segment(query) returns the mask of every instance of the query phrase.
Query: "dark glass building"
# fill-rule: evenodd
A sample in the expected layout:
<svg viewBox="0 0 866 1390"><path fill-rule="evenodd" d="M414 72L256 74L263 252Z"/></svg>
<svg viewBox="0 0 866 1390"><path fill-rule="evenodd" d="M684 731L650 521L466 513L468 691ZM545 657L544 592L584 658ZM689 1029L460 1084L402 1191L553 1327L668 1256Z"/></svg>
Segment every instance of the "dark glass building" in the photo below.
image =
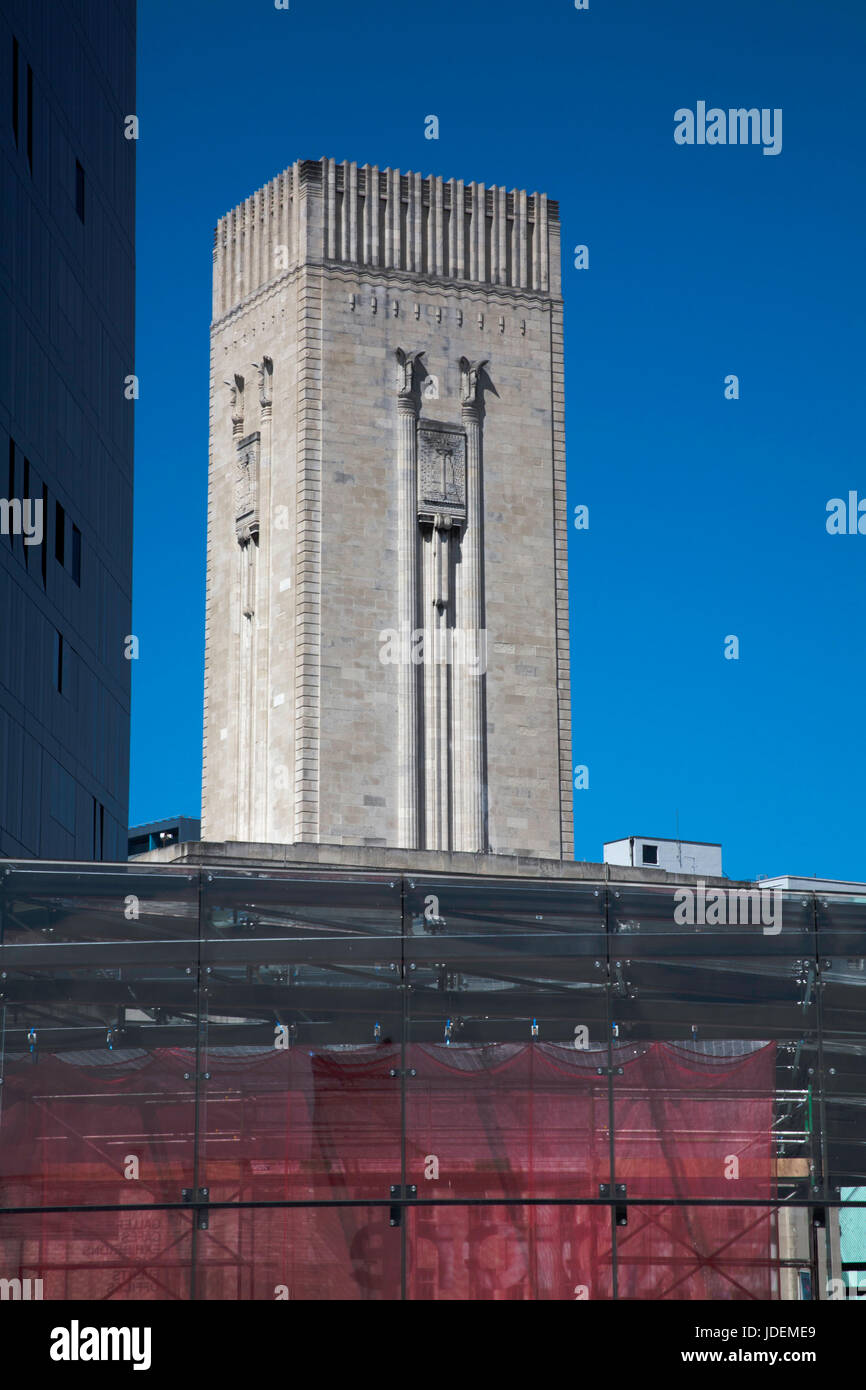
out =
<svg viewBox="0 0 866 1390"><path fill-rule="evenodd" d="M133 463L134 227L135 138L127 118L135 113L135 0L67 0L0 0L0 651L0 855L121 860L127 853L130 667L124 641L130 633Z"/></svg>

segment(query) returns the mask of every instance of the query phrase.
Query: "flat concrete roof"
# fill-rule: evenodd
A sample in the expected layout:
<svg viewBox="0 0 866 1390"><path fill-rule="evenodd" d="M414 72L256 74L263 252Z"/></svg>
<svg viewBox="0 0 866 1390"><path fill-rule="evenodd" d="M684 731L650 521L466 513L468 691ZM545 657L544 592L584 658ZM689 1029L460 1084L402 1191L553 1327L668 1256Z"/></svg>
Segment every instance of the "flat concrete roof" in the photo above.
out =
<svg viewBox="0 0 866 1390"><path fill-rule="evenodd" d="M650 840L662 843L689 845L699 845L707 847L722 848L721 842L708 842L698 841L684 837L675 838L652 835L636 835L624 836L604 842L605 848L609 845L628 842L632 840Z"/></svg>
<svg viewBox="0 0 866 1390"><path fill-rule="evenodd" d="M609 881L666 884L705 882L720 885L750 883L712 876L690 874L643 866L629 866L583 861L567 861L505 855L328 844L269 844L238 842L182 841L132 857L130 863L159 863L198 866L288 869L343 869L349 871L436 874L600 882Z"/></svg>

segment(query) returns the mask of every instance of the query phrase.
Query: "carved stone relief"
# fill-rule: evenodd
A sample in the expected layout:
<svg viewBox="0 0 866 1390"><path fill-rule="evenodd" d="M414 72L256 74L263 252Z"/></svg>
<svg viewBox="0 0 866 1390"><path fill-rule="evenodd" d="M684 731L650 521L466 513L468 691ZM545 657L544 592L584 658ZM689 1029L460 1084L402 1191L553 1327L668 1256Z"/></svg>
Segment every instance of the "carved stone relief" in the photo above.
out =
<svg viewBox="0 0 866 1390"><path fill-rule="evenodd" d="M466 440L463 428L422 421L418 430L418 516L420 521L433 522L438 518L446 517L458 522L466 518Z"/></svg>
<svg viewBox="0 0 866 1390"><path fill-rule="evenodd" d="M259 532L259 475L260 433L257 431L238 441L235 474L235 526L238 543L244 544L253 539L257 540Z"/></svg>

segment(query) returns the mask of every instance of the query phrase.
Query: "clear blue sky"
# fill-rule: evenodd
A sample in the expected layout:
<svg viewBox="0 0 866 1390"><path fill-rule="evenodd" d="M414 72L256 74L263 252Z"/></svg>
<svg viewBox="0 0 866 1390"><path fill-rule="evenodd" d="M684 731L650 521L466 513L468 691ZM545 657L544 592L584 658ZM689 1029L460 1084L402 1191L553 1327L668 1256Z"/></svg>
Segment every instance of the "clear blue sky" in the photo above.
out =
<svg viewBox="0 0 866 1390"><path fill-rule="evenodd" d="M642 833L682 837L723 842L725 871L734 876L787 872L866 879L864 688L866 535L830 537L825 527L827 499L866 489L863 437L864 303L863 62L866 10L862 0L592 0L584 13L567 0L496 3L292 0L287 12L264 0L139 0L138 286L134 626L142 651L133 671L131 823L199 811L208 414L208 342L212 232L218 217L296 159L327 156L547 192L560 200L564 248L588 244L591 268L578 272L564 255L569 503L590 505L590 530L570 533L574 761L589 766L590 789L575 793L576 857L600 860L603 840ZM783 152L772 158L753 147L676 146L673 111L701 101L721 107L783 108ZM440 116L439 142L424 140L424 116ZM724 400L726 374L739 375L740 400ZM726 635L740 637L740 660L723 659Z"/></svg>

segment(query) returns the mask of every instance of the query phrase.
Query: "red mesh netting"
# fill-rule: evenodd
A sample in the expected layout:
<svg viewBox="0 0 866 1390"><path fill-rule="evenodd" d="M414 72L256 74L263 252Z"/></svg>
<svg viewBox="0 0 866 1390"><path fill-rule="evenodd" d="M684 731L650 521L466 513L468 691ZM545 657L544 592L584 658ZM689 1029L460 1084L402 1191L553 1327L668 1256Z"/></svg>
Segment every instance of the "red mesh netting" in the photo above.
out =
<svg viewBox="0 0 866 1390"><path fill-rule="evenodd" d="M405 1123L406 1178L422 1198L593 1199L612 1178L607 1055L536 1042L476 1047L414 1044L401 1057L399 1047L336 1048L317 1053L239 1048L211 1052L201 1123L199 1183L209 1187L211 1200L386 1199L401 1179L401 1125ZM672 1205L628 1208L628 1224L616 1229L616 1281L620 1298L769 1298L777 1296L771 1135L776 1046L727 1057L660 1043L614 1049L615 1182L626 1184L628 1199L665 1198ZM91 1065L51 1056L13 1061L7 1073L0 1139L0 1189L3 1205L176 1201L193 1182L194 1104L184 1073L195 1073L193 1054L170 1051L118 1055ZM405 1215L407 1296L446 1299L563 1299L612 1297L614 1273L610 1209L603 1207L416 1207ZM211 1212L208 1231L195 1233L197 1294L209 1298L399 1298L403 1231L390 1225L387 1207ZM192 1244L185 1214L145 1213L7 1217L0 1219L2 1266L43 1280L45 1297L132 1297L188 1297ZM766 1200L767 1208L695 1207L695 1198ZM405 1116L398 1072L402 1065L416 1074L405 1078ZM130 1156L138 1158L138 1178L123 1176Z"/></svg>

